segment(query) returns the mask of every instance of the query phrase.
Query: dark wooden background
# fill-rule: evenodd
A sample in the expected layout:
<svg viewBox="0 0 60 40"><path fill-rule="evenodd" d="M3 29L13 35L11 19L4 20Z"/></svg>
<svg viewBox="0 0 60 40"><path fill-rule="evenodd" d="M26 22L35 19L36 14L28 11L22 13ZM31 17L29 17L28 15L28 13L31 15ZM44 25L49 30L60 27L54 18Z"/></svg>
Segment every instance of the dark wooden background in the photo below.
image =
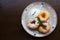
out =
<svg viewBox="0 0 60 40"><path fill-rule="evenodd" d="M60 22L59 24L60 20L60 0L0 0L0 40L60 40ZM48 36L42 38L38 38L30 36L28 33L26 33L21 24L21 16L23 11L26 6L33 2L37 2L35 1L41 1L49 3L56 11L58 18L58 23L56 28L54 32Z"/></svg>

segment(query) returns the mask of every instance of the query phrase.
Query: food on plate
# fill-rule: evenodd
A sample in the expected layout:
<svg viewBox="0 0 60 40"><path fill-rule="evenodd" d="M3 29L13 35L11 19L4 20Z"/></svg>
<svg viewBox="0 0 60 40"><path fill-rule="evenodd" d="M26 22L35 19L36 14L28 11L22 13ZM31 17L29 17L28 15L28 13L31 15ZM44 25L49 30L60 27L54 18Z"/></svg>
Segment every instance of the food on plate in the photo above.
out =
<svg viewBox="0 0 60 40"><path fill-rule="evenodd" d="M45 11L41 11L38 16L42 21L45 21L49 19L50 17L50 16L49 12Z"/></svg>
<svg viewBox="0 0 60 40"><path fill-rule="evenodd" d="M38 31L45 34L49 32L50 30L50 23L48 21L49 17L50 19L50 14L46 11L41 11L38 16L33 18L29 18L27 24L28 28L33 29L38 29Z"/></svg>
<svg viewBox="0 0 60 40"><path fill-rule="evenodd" d="M30 18L29 20L28 18L28 23L27 23L29 28L34 29L38 28L39 24L38 23L37 18Z"/></svg>
<svg viewBox="0 0 60 40"><path fill-rule="evenodd" d="M48 33L50 30L50 26L49 22L44 22L42 26L40 26L38 30L40 30L38 31L45 34Z"/></svg>

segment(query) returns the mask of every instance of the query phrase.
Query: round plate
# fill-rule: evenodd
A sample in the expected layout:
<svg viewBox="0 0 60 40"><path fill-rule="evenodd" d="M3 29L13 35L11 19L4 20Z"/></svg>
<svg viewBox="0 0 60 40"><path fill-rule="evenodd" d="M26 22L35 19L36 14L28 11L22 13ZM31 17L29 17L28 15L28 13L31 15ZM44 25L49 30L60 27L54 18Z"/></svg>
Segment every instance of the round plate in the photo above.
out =
<svg viewBox="0 0 60 40"><path fill-rule="evenodd" d="M56 28L56 25L57 25L57 16L55 10L51 6L44 2L35 2L30 4L30 5L29 5L24 10L22 15L21 22L22 22L22 24L25 31L29 34L35 37L43 37L48 35L51 34L54 30ZM48 11L50 13L50 19L48 20L50 22L50 30L49 33L46 34L43 34L36 30L31 30L27 27L27 20L28 20L28 18L30 18L30 17L36 17L39 14L39 12L41 12L41 11ZM34 15L33 15L34 14ZM33 16L32 16L33 15Z"/></svg>

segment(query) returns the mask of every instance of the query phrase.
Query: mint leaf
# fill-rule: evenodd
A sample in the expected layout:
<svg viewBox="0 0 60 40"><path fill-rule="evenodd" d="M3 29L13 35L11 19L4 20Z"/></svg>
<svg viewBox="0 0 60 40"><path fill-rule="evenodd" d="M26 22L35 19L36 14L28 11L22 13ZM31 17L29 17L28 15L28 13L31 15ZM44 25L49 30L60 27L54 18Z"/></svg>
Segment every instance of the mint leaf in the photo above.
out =
<svg viewBox="0 0 60 40"><path fill-rule="evenodd" d="M39 17L37 17L37 18L39 25L43 25L43 24Z"/></svg>

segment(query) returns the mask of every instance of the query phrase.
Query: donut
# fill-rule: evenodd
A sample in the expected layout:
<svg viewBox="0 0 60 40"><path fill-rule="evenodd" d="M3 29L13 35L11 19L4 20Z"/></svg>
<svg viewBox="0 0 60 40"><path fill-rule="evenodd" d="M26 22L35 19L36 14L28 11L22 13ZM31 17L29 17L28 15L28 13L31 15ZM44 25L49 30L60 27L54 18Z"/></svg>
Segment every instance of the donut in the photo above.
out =
<svg viewBox="0 0 60 40"><path fill-rule="evenodd" d="M37 29L39 25L37 19L38 18L32 18L28 19L28 24L27 22L28 28L33 29Z"/></svg>
<svg viewBox="0 0 60 40"><path fill-rule="evenodd" d="M45 21L49 19L50 17L50 16L49 12L45 11L41 11L38 16L42 21Z"/></svg>
<svg viewBox="0 0 60 40"><path fill-rule="evenodd" d="M50 26L49 22L45 22L47 23L43 23L43 26L40 26L38 30L40 30L38 31L44 34L48 33L50 30Z"/></svg>

